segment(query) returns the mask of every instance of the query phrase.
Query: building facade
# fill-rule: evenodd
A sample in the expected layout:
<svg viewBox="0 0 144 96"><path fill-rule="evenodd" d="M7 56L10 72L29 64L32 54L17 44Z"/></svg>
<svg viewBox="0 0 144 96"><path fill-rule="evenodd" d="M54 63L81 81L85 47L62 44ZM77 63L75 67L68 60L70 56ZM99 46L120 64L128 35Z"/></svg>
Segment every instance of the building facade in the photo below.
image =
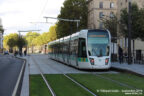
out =
<svg viewBox="0 0 144 96"><path fill-rule="evenodd" d="M103 27L103 22L102 24L101 19L106 18L110 18L115 14L117 14L117 0L89 0L88 3L88 28L91 29L97 28L102 29Z"/></svg>
<svg viewBox="0 0 144 96"><path fill-rule="evenodd" d="M3 50L3 32L4 32L2 24L2 20L0 18L0 54Z"/></svg>
<svg viewBox="0 0 144 96"><path fill-rule="evenodd" d="M120 18L121 9L126 8L128 8L128 1L130 0L118 0L117 4L118 8L117 13L117 17ZM136 3L140 9L141 8L144 7L144 0L131 0L132 3Z"/></svg>
<svg viewBox="0 0 144 96"><path fill-rule="evenodd" d="M101 19L106 18L110 18L114 15L113 14L117 16L119 20L120 17L121 9L126 8L128 8L128 1L130 0L88 0L88 28L91 29L97 28L101 28L103 24L99 21L101 21ZM139 7L140 8L144 7L144 0L131 0L132 2L137 4Z"/></svg>

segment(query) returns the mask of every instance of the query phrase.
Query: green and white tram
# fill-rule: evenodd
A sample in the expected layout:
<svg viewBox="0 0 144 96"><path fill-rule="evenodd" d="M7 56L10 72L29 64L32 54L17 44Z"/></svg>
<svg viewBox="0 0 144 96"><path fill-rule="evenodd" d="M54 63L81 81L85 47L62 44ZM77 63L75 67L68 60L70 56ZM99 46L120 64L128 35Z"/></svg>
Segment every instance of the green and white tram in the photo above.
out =
<svg viewBox="0 0 144 96"><path fill-rule="evenodd" d="M69 36L53 41L49 43L48 42L49 52L49 57L53 59L57 60L72 66L76 67L80 69L109 69L111 66L111 36L109 31L108 30L104 30L96 29L94 30L82 30L79 32L73 34Z"/></svg>

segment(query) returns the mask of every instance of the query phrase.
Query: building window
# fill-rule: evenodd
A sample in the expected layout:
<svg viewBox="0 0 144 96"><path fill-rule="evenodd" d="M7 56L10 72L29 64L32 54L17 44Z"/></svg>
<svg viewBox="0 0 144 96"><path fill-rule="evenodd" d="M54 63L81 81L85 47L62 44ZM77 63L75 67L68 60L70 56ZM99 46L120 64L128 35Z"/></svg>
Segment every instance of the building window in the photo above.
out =
<svg viewBox="0 0 144 96"><path fill-rule="evenodd" d="M99 14L99 18L103 18L104 14L103 16L103 12L100 12Z"/></svg>
<svg viewBox="0 0 144 96"><path fill-rule="evenodd" d="M99 29L103 29L103 23L101 21L99 24Z"/></svg>
<svg viewBox="0 0 144 96"><path fill-rule="evenodd" d="M110 12L110 18L113 18L114 17L114 13L112 12Z"/></svg>
<svg viewBox="0 0 144 96"><path fill-rule="evenodd" d="M110 4L110 8L114 8L114 3L112 1Z"/></svg>
<svg viewBox="0 0 144 96"><path fill-rule="evenodd" d="M99 8L103 8L103 2L100 2L99 4Z"/></svg>

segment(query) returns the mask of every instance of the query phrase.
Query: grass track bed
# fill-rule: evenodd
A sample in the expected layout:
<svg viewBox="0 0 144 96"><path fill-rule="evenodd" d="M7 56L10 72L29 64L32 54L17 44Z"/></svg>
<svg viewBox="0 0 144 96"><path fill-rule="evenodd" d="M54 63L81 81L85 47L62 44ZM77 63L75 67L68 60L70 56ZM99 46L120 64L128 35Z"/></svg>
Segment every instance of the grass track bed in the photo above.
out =
<svg viewBox="0 0 144 96"><path fill-rule="evenodd" d="M111 80L107 80L105 79L92 74L67 74L71 77L78 82L86 87L97 95L100 96L144 96L144 94L140 95L131 95L133 94L127 95L125 95L124 91L123 93L120 91L125 90L134 90L129 88L122 86L117 83L112 82ZM70 80L68 78L61 74L48 74L50 75L45 75L47 80L52 88L56 94L58 96L92 96L91 94L86 91L82 88L77 85ZM141 89L139 88L144 89L144 78L133 75L127 74L99 74L102 76L109 78L113 80L119 81L121 83L127 84L127 85L135 87ZM30 78L30 96L51 96L51 95L45 83L40 75L31 75ZM118 90L120 92L102 92L103 90L108 91L116 91Z"/></svg>
<svg viewBox="0 0 144 96"><path fill-rule="evenodd" d="M111 81L106 80L102 78L95 76L97 75L87 74L70 74L69 76L73 78L77 81L85 86L93 92L97 94L99 96L139 96L139 95L125 95L125 93L122 93L121 90L132 90L123 86L118 85L120 84L114 83ZM119 92L103 92L99 90L103 90L102 89L110 91L111 90L119 90ZM141 94L140 96L143 96Z"/></svg>
<svg viewBox="0 0 144 96"><path fill-rule="evenodd" d="M56 94L58 96L93 96L91 94L86 91L85 90L74 83L63 75L45 75L49 83Z"/></svg>
<svg viewBox="0 0 144 96"><path fill-rule="evenodd" d="M136 88L141 89L144 91L144 78L129 74L101 74L101 75L112 79L118 81L122 83L124 83L128 85L132 86ZM143 93L144 95L144 92Z"/></svg>
<svg viewBox="0 0 144 96"><path fill-rule="evenodd" d="M50 93L50 92L47 87L45 83L40 75L30 75L30 96L52 96Z"/></svg>

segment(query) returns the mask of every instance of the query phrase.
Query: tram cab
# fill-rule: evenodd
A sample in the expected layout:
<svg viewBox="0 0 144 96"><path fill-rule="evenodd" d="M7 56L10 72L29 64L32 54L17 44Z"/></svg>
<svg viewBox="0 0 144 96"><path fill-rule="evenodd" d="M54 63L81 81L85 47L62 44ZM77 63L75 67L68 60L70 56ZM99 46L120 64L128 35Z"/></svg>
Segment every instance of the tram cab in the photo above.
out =
<svg viewBox="0 0 144 96"><path fill-rule="evenodd" d="M79 61L79 66L80 68L97 69L107 69L111 67L111 46L110 48L111 43L111 39L110 32L107 30L85 30L81 31L79 36L81 36L78 38L84 38L82 42L81 40L80 43L82 43L83 42L83 44L80 44L79 43L79 47L83 47L79 49L83 49L83 54L84 54L84 51L86 55L79 55L79 59L84 59L80 61L84 61L82 62ZM87 44L84 44L84 41L85 43Z"/></svg>

